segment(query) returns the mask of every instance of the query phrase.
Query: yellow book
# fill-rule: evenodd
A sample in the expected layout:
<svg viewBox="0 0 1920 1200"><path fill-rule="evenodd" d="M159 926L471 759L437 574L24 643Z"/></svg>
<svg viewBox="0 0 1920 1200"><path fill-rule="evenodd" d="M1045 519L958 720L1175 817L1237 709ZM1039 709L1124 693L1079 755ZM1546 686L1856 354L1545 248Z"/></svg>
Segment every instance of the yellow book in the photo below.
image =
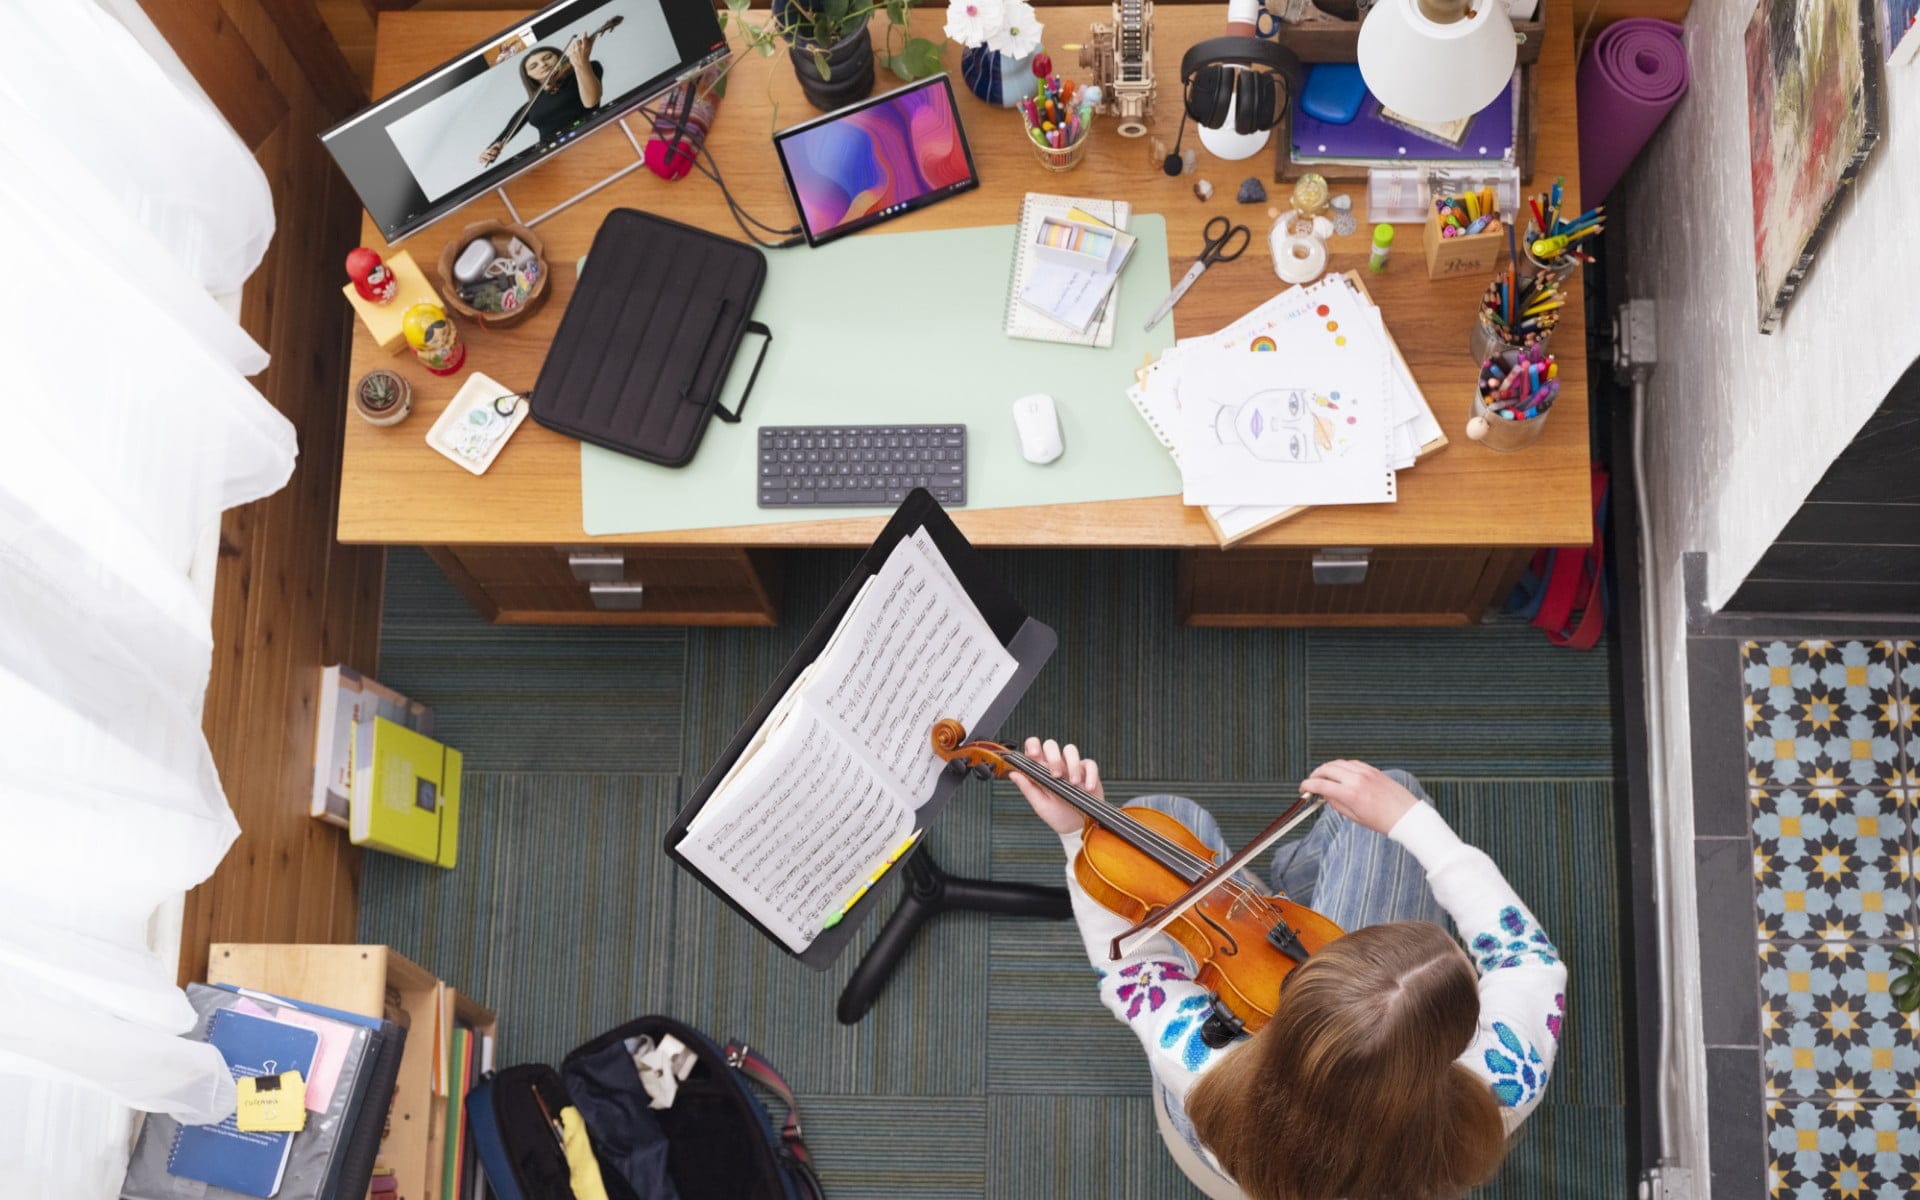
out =
<svg viewBox="0 0 1920 1200"><path fill-rule="evenodd" d="M447 868L455 867L462 756L457 750L378 715L369 722L355 722L350 811L350 840L355 843Z"/></svg>

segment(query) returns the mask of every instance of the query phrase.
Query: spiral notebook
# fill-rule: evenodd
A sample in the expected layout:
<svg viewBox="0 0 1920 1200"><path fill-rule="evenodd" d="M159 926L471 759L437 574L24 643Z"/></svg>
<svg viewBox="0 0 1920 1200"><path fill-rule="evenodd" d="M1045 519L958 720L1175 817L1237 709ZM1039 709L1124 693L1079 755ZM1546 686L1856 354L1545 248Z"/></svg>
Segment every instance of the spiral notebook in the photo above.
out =
<svg viewBox="0 0 1920 1200"><path fill-rule="evenodd" d="M1037 261L1032 248L1040 224L1046 217L1064 218L1074 207L1119 229L1127 229L1132 210L1128 202L1028 193L1024 200L1010 271L1004 330L1008 337L1109 349L1113 344L1117 322L1119 282L1107 297L1104 310L1084 333L1049 318L1022 302L1021 296Z"/></svg>

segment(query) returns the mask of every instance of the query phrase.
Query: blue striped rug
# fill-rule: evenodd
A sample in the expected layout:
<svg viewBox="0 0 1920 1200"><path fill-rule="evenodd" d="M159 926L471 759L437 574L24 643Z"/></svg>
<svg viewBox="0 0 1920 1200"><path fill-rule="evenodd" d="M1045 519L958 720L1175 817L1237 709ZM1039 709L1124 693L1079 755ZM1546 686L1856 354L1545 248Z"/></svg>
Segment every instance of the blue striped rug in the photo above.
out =
<svg viewBox="0 0 1920 1200"><path fill-rule="evenodd" d="M808 1131L833 1200L1185 1200L1194 1193L1159 1146L1138 1044L1093 999L1092 972L1069 925L972 916L945 918L924 936L869 1018L849 1029L832 1016L857 952L822 974L798 966L660 855L665 827L853 563L852 554L789 555L781 627L764 630L573 630L483 625L420 552L389 553L380 678L436 708L440 733L468 755L460 867L448 873L373 853L363 867L361 938L394 946L500 1012L503 1062L555 1061L596 1032L642 1012L662 1011L760 1047L801 1090ZM1547 1101L1528 1122L1487 1198L1599 1200L1628 1192L1609 706L1604 657L1551 650L1534 630L1503 620L1465 631L1196 631L1177 626L1171 555L1132 553L993 554L1001 575L1061 637L1061 648L1007 730L1067 735L1103 762L1111 796L1175 790L1207 803L1234 844L1256 832L1317 757L1362 757L1416 771L1461 834L1493 855L1559 943L1572 971L1568 1031ZM1007 786L974 783L947 811L932 846L954 873L1054 883L1064 866L1057 844Z"/></svg>

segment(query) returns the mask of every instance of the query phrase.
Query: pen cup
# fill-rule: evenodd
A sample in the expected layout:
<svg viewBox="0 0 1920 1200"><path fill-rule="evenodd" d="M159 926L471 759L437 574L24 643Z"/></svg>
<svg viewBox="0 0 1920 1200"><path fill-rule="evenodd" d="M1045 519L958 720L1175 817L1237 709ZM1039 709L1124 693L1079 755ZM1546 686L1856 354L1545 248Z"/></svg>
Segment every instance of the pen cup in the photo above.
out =
<svg viewBox="0 0 1920 1200"><path fill-rule="evenodd" d="M1470 330L1469 347L1473 360L1477 363L1483 363L1504 353L1522 348L1508 341L1497 327L1486 307L1482 305L1476 308L1476 317ZM1545 339L1541 337L1540 342L1544 345Z"/></svg>
<svg viewBox="0 0 1920 1200"><path fill-rule="evenodd" d="M1489 414L1485 401L1476 394L1473 399L1470 418L1466 430L1468 437L1495 451L1512 452L1526 448L1539 439L1550 414L1550 410L1528 419L1510 420L1496 414Z"/></svg>
<svg viewBox="0 0 1920 1200"><path fill-rule="evenodd" d="M1080 138L1063 148L1044 147L1029 136L1028 140L1043 167L1051 171L1062 172L1075 168L1083 161L1091 130L1091 124L1083 126Z"/></svg>
<svg viewBox="0 0 1920 1200"><path fill-rule="evenodd" d="M1566 278L1578 268L1580 263L1569 255L1563 254L1550 258L1542 258L1536 255L1533 249L1533 243L1544 236L1536 227L1529 227L1522 241L1522 252L1525 259L1534 269L1534 276L1548 276L1557 280Z"/></svg>

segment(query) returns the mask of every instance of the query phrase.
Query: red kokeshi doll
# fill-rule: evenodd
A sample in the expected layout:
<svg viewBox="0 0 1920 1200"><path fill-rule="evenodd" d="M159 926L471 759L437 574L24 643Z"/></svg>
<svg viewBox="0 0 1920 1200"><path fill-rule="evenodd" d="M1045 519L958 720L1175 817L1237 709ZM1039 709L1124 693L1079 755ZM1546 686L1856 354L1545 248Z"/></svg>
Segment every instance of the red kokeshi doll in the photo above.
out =
<svg viewBox="0 0 1920 1200"><path fill-rule="evenodd" d="M398 289L398 279L377 253L364 247L357 247L346 256L346 269L357 293L362 298L377 304L386 304L394 298Z"/></svg>

